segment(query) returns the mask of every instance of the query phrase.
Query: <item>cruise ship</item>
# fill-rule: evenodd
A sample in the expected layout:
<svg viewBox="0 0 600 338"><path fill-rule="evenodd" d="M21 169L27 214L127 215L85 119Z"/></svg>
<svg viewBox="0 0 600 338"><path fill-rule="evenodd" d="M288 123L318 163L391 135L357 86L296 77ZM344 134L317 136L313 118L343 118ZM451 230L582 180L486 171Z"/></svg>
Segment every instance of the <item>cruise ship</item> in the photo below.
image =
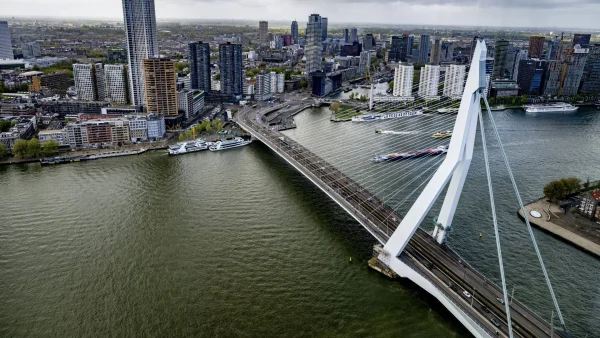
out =
<svg viewBox="0 0 600 338"><path fill-rule="evenodd" d="M557 112L572 112L577 111L579 107L572 105L568 103L560 102L555 103L539 104L528 105L524 105L525 111L529 113Z"/></svg>
<svg viewBox="0 0 600 338"><path fill-rule="evenodd" d="M419 110L408 110L410 111L405 111L389 113L383 113L363 115L357 116L352 118L352 122L368 122L380 120L391 119L403 117L417 116L423 114L423 111Z"/></svg>
<svg viewBox="0 0 600 338"><path fill-rule="evenodd" d="M401 160L426 156L432 156L447 153L448 149L448 146L439 146L439 147L423 149L421 150L412 151L401 153L394 153L386 155L380 155L373 158L373 162L383 162Z"/></svg>
<svg viewBox="0 0 600 338"><path fill-rule="evenodd" d="M243 146L247 145L251 143L251 141L247 141L240 137L236 137L236 138L229 140L218 141L211 146L209 148L210 151L217 151L229 149Z"/></svg>
<svg viewBox="0 0 600 338"><path fill-rule="evenodd" d="M203 140L198 140L194 141L184 142L169 146L168 150L168 154L171 156L179 155L189 153L195 152L208 149L210 145L209 143Z"/></svg>

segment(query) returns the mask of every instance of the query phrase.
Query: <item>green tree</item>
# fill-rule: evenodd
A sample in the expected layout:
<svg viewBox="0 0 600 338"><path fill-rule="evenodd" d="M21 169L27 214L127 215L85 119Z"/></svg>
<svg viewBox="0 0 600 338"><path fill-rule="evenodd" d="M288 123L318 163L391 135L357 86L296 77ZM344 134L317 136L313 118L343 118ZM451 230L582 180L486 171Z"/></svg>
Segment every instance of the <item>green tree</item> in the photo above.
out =
<svg viewBox="0 0 600 338"><path fill-rule="evenodd" d="M41 146L38 138L32 138L31 140L27 141L27 156L31 157L35 157L40 155L41 153Z"/></svg>
<svg viewBox="0 0 600 338"><path fill-rule="evenodd" d="M352 100L354 99L355 95L355 93L353 92L349 95L349 99Z"/></svg>
<svg viewBox="0 0 600 338"><path fill-rule="evenodd" d="M215 80L220 80L221 76L221 75L222 74L219 73L215 74L214 79Z"/></svg>
<svg viewBox="0 0 600 338"><path fill-rule="evenodd" d="M308 83L306 79L304 79L304 78L300 80L299 83L300 88L304 88L308 87Z"/></svg>
<svg viewBox="0 0 600 338"><path fill-rule="evenodd" d="M18 124L18 121L14 120L12 120L10 124L10 128L11 128Z"/></svg>
<svg viewBox="0 0 600 338"><path fill-rule="evenodd" d="M292 75L291 71L286 71L284 74L284 80L291 80L291 73Z"/></svg>
<svg viewBox="0 0 600 338"><path fill-rule="evenodd" d="M178 137L178 138L180 142L183 141L184 141L185 137L183 134L184 133L180 133Z"/></svg>
<svg viewBox="0 0 600 338"><path fill-rule="evenodd" d="M0 132L5 132L9 130L11 126L11 123L8 121L4 119L0 119Z"/></svg>
<svg viewBox="0 0 600 338"><path fill-rule="evenodd" d="M223 126L220 120L218 120L217 127L216 125L217 131L221 131L223 128Z"/></svg>
<svg viewBox="0 0 600 338"><path fill-rule="evenodd" d="M394 86L394 81L390 81L388 85L389 89L393 90Z"/></svg>
<svg viewBox="0 0 600 338"><path fill-rule="evenodd" d="M5 155L6 157L7 151L6 147L4 143L0 143L0 158L4 157Z"/></svg>
<svg viewBox="0 0 600 338"><path fill-rule="evenodd" d="M203 124L202 124L198 122L195 127L196 133L197 134L201 134L203 130Z"/></svg>
<svg viewBox="0 0 600 338"><path fill-rule="evenodd" d="M192 134L193 134L191 129L188 129L185 134L186 139L188 139L188 140L192 138Z"/></svg>
<svg viewBox="0 0 600 338"><path fill-rule="evenodd" d="M217 128L216 127L220 122L220 120L218 119L213 119L211 123L213 128Z"/></svg>
<svg viewBox="0 0 600 338"><path fill-rule="evenodd" d="M212 132L212 128L210 123L206 123L205 128L205 129L208 133Z"/></svg>
<svg viewBox="0 0 600 338"><path fill-rule="evenodd" d="M337 113L341 107L340 103L339 102L335 102L330 105L329 109L335 113L333 114L337 114Z"/></svg>
<svg viewBox="0 0 600 338"><path fill-rule="evenodd" d="M556 201L563 198L566 194L566 189L564 185L560 180L555 180L557 181L552 181L545 185L543 190L545 197L546 197L551 201Z"/></svg>
<svg viewBox="0 0 600 338"><path fill-rule="evenodd" d="M17 139L13 146L12 153L19 157L24 157L27 153L27 141L22 139Z"/></svg>
<svg viewBox="0 0 600 338"><path fill-rule="evenodd" d="M574 177L570 177L568 178L564 178L560 180L564 186L566 194L572 194L579 191L581 188L581 179Z"/></svg>
<svg viewBox="0 0 600 338"><path fill-rule="evenodd" d="M43 146L43 153L46 157L47 156L54 154L58 151L59 145L55 140L49 140L45 142Z"/></svg>

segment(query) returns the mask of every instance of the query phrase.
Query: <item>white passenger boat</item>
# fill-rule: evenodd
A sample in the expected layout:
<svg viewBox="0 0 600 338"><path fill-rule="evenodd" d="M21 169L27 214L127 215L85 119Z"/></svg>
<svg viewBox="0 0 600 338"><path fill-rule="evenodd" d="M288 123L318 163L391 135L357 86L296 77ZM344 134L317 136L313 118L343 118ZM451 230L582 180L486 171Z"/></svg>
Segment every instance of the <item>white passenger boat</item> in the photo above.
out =
<svg viewBox="0 0 600 338"><path fill-rule="evenodd" d="M236 137L236 138L229 140L218 141L209 147L210 152L211 151L217 151L235 148L247 145L251 143L251 141L247 141L240 137Z"/></svg>
<svg viewBox="0 0 600 338"><path fill-rule="evenodd" d="M417 116L423 114L423 111L419 110L409 110L405 111L388 113L384 113L370 114L357 116L352 118L352 122L368 122L380 120L391 119L403 117Z"/></svg>
<svg viewBox="0 0 600 338"><path fill-rule="evenodd" d="M524 105L523 107L527 113L532 113L556 112L572 112L577 111L579 107L572 105L568 103L560 102L554 103L537 104L529 105Z"/></svg>
<svg viewBox="0 0 600 338"><path fill-rule="evenodd" d="M168 154L171 156L179 155L189 153L195 152L208 149L210 145L210 143L203 140L194 140L196 141L182 142L178 143L174 145L169 146L168 150Z"/></svg>

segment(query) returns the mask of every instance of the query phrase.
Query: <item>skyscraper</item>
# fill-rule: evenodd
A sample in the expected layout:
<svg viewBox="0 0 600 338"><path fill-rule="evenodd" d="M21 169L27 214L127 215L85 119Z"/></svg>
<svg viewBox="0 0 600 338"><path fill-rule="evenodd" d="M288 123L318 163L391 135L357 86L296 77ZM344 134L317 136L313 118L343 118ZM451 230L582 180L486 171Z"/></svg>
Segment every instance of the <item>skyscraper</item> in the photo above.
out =
<svg viewBox="0 0 600 338"><path fill-rule="evenodd" d="M573 47L577 46L575 45L580 45L581 48L589 48L591 36L591 34L574 34L572 46Z"/></svg>
<svg viewBox="0 0 600 338"><path fill-rule="evenodd" d="M128 58L131 101L134 105L144 105L145 100L144 83L144 77L142 65L143 60L152 57L158 56L159 52L158 48L155 9L154 0L123 0L123 6L124 24L127 42Z"/></svg>
<svg viewBox="0 0 600 338"><path fill-rule="evenodd" d="M414 65L398 65L395 70L394 79L393 96L406 98L408 99L412 98L412 91L414 71Z"/></svg>
<svg viewBox="0 0 600 338"><path fill-rule="evenodd" d="M346 27L343 31L344 41L346 43L350 43L350 36L349 31Z"/></svg>
<svg viewBox="0 0 600 338"><path fill-rule="evenodd" d="M419 88L418 92L419 96L427 100L432 100L439 99L438 91L440 72L440 65L425 65L421 70L420 75Z"/></svg>
<svg viewBox="0 0 600 338"><path fill-rule="evenodd" d="M443 94L444 96L449 97L453 100L457 100L461 98L463 93L466 73L466 65L450 65L446 71L444 83Z"/></svg>
<svg viewBox="0 0 600 338"><path fill-rule="evenodd" d="M434 42L432 46L430 59L430 63L433 65L439 65L441 61L441 56L442 42L441 37L434 37Z"/></svg>
<svg viewBox="0 0 600 338"><path fill-rule="evenodd" d="M326 17L322 17L321 20L321 27L322 41L326 40L328 35L328 20Z"/></svg>
<svg viewBox="0 0 600 338"><path fill-rule="evenodd" d="M357 28L353 27L350 32L350 39L349 43L358 42L358 37Z"/></svg>
<svg viewBox="0 0 600 338"><path fill-rule="evenodd" d="M430 36L425 34L421 35L419 45L419 54L418 59L417 59L419 63L427 63L429 59Z"/></svg>
<svg viewBox="0 0 600 338"><path fill-rule="evenodd" d="M360 53L359 73L362 74L366 73L370 64L370 52L366 50Z"/></svg>
<svg viewBox="0 0 600 338"><path fill-rule="evenodd" d="M492 78L497 79L504 79L506 75L507 69L508 58L509 42L508 40L501 39L496 41L495 45L494 60L494 68Z"/></svg>
<svg viewBox="0 0 600 338"><path fill-rule="evenodd" d="M582 83L581 92L587 94L595 94L600 93L600 44L595 44L590 46L589 51L588 57L585 65L584 72L582 79Z"/></svg>
<svg viewBox="0 0 600 338"><path fill-rule="evenodd" d="M0 59L14 59L14 57L11 40L10 33L7 21L0 21Z"/></svg>
<svg viewBox="0 0 600 338"><path fill-rule="evenodd" d="M298 32L298 25L297 21L294 20L291 25L291 29L292 41L293 44L298 44L299 33Z"/></svg>
<svg viewBox="0 0 600 338"><path fill-rule="evenodd" d="M389 58L388 56L389 61L403 62L407 61L409 39L407 34L404 34L400 37L396 36L392 36L391 41L391 48L389 54Z"/></svg>
<svg viewBox="0 0 600 338"><path fill-rule="evenodd" d="M73 64L73 73L77 95L79 100L94 101L102 101L106 99L105 90L105 81L104 70L101 63L94 64Z"/></svg>
<svg viewBox="0 0 600 338"><path fill-rule="evenodd" d="M143 60L143 69L144 73L146 109L150 113L155 113L169 117L177 117L179 114L178 110L177 73L174 61L164 58L154 57Z"/></svg>
<svg viewBox="0 0 600 338"><path fill-rule="evenodd" d="M242 95L243 91L242 78L243 78L242 61L242 48L241 44L232 44L229 41L225 44L219 44L219 58L221 82L221 93L238 97Z"/></svg>
<svg viewBox="0 0 600 338"><path fill-rule="evenodd" d="M572 43L562 40L559 48L557 60L548 61L549 63L544 92L544 95L573 95L577 94L589 51L588 49L571 47Z"/></svg>
<svg viewBox="0 0 600 338"><path fill-rule="evenodd" d="M305 70L307 74L309 74L318 70L322 70L322 48L321 17L317 14L311 14L307 23L306 36L306 45L305 49L306 63Z"/></svg>
<svg viewBox="0 0 600 338"><path fill-rule="evenodd" d="M363 50L367 51L375 49L376 45L376 43L373 35L369 33L370 34L366 34L363 38L363 47L362 45Z"/></svg>
<svg viewBox="0 0 600 338"><path fill-rule="evenodd" d="M189 44L189 61L191 88L201 90L208 94L211 90L211 81L210 58L210 45L201 41Z"/></svg>
<svg viewBox="0 0 600 338"><path fill-rule="evenodd" d="M268 22L266 21L259 21L259 41L262 43L267 43L269 42L268 33Z"/></svg>
<svg viewBox="0 0 600 338"><path fill-rule="evenodd" d="M408 55L412 57L412 52L414 44L414 36L410 35L412 36L409 36L408 47Z"/></svg>
<svg viewBox="0 0 600 338"><path fill-rule="evenodd" d="M108 101L123 104L127 103L129 99L128 83L127 78L127 66L120 64L110 65L112 64L104 65L104 69L106 89L106 98Z"/></svg>
<svg viewBox="0 0 600 338"><path fill-rule="evenodd" d="M520 89L520 95L542 95L543 90L544 88L545 74L548 67L548 62L532 59L527 60L520 60L518 67L518 73L516 81Z"/></svg>
<svg viewBox="0 0 600 338"><path fill-rule="evenodd" d="M544 47L545 37L541 36L531 36L530 38L528 56L534 58L542 58Z"/></svg>
<svg viewBox="0 0 600 338"><path fill-rule="evenodd" d="M452 62L454 58L454 44L451 42L444 42L446 43L442 43L442 50L441 61L444 62Z"/></svg>

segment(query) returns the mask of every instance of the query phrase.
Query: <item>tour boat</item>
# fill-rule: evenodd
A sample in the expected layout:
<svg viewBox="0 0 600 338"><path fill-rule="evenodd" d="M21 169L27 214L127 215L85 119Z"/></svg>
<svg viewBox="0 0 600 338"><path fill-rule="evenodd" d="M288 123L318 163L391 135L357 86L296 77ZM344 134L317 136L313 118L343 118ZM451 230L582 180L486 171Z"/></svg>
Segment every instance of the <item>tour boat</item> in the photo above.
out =
<svg viewBox="0 0 600 338"><path fill-rule="evenodd" d="M535 104L531 105L527 105L523 106L526 112L531 113L557 112L572 112L577 111L579 107L572 105L568 103L560 102L555 103Z"/></svg>
<svg viewBox="0 0 600 338"><path fill-rule="evenodd" d="M218 151L223 150L230 149L247 145L251 143L251 141L247 141L240 137L236 137L236 138L229 140L218 141L211 146L209 148L210 151Z"/></svg>
<svg viewBox="0 0 600 338"><path fill-rule="evenodd" d="M168 154L171 156L195 152L208 149L210 145L209 143L203 140L195 140L197 141L182 142L169 146L168 150Z"/></svg>
<svg viewBox="0 0 600 338"><path fill-rule="evenodd" d="M368 122L380 120L390 119L404 117L408 117L422 115L424 111L418 110L409 110L405 111L388 113L384 113L370 114L357 116L352 118L352 122Z"/></svg>
<svg viewBox="0 0 600 338"><path fill-rule="evenodd" d="M434 138L447 138L452 136L452 131L438 131L431 136Z"/></svg>
<svg viewBox="0 0 600 338"><path fill-rule="evenodd" d="M401 153L394 153L386 155L380 155L373 158L373 162L385 162L390 161L401 160L426 156L432 156L447 153L448 149L448 146L439 146L439 147L423 149L421 150L412 151Z"/></svg>

